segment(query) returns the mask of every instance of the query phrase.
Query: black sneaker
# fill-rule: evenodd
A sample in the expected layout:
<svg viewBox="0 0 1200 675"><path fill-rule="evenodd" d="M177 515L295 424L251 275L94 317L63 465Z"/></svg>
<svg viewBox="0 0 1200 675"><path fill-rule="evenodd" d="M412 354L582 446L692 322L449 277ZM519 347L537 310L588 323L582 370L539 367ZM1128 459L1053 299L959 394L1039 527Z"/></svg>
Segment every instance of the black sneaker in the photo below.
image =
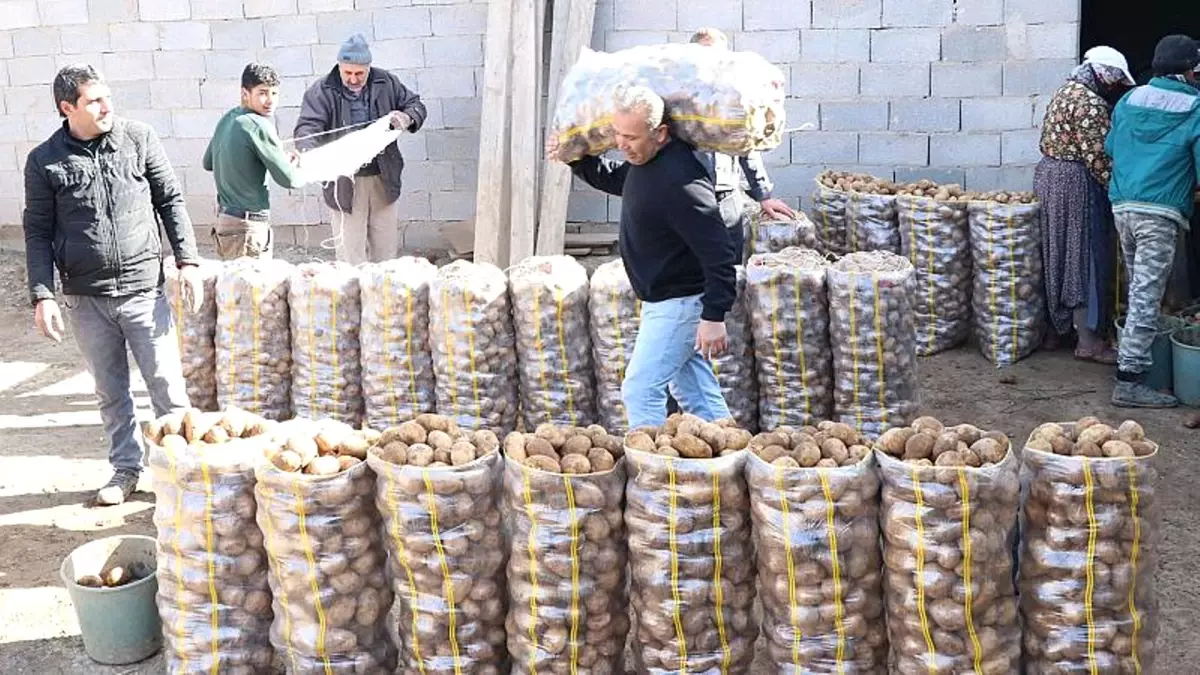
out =
<svg viewBox="0 0 1200 675"><path fill-rule="evenodd" d="M1117 407L1128 408L1171 408L1179 406L1177 397L1159 392L1140 382L1117 381L1111 399L1112 404Z"/></svg>
<svg viewBox="0 0 1200 675"><path fill-rule="evenodd" d="M129 469L117 469L108 483L96 493L96 504L103 506L110 506L122 504L136 489L139 473Z"/></svg>

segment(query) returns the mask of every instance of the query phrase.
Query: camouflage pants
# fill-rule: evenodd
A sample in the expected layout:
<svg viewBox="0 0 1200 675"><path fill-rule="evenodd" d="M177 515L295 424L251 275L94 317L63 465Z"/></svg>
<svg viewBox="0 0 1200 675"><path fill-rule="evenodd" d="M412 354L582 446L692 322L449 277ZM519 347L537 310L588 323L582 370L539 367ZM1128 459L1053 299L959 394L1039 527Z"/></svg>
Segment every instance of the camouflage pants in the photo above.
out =
<svg viewBox="0 0 1200 675"><path fill-rule="evenodd" d="M1175 253L1178 227L1175 221L1161 215L1133 212L1115 213L1115 222L1129 279L1127 316L1119 341L1118 367L1121 372L1143 373L1152 365L1151 348L1156 336L1159 310L1170 276Z"/></svg>

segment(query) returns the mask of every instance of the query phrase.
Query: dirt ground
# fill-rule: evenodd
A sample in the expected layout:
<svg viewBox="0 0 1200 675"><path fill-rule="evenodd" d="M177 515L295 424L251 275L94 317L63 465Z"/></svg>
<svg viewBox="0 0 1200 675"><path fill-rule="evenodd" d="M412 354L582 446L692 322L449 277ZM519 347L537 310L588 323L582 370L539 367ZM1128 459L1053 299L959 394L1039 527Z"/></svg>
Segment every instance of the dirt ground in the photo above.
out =
<svg viewBox="0 0 1200 675"><path fill-rule="evenodd" d="M87 374L70 337L58 346L35 334L26 298L23 256L0 252L0 672L92 675L162 673L161 656L133 666L106 668L92 663L84 653L73 611L58 574L59 564L73 548L91 539L121 533L153 534L153 495L143 491L123 507L92 509L85 506L93 491L108 478L105 444ZM1001 430L1021 440L1040 422L1076 419L1089 414L1119 420L1131 416L1109 406L1111 369L1072 361L1069 352L1041 353L1005 371L998 371L973 350L963 349L921 361L923 411L951 422L968 422ZM1191 673L1200 654L1200 635L1194 628L1200 602L1200 527L1191 490L1200 482L1200 431L1185 430L1180 423L1189 410L1143 412L1132 414L1161 445L1163 546L1157 580L1161 600L1157 671ZM143 386L137 390L140 411L150 411Z"/></svg>

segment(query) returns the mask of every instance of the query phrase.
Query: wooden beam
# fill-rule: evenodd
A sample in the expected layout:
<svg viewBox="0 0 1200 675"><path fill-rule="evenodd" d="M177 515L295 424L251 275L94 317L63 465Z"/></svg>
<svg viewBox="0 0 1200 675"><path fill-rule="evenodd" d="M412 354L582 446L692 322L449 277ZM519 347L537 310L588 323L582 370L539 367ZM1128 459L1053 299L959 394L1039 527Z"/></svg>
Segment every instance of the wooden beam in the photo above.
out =
<svg viewBox="0 0 1200 675"><path fill-rule="evenodd" d="M555 36L552 44L551 65L546 117L547 127L552 123L554 111L557 106L562 82L569 68L577 61L582 49L590 44L595 14L596 0L556 0L555 13L555 24L558 28L559 5L569 5L564 34ZM571 179L571 174L568 167L558 162L547 162L539 158L544 163L542 176L536 252L541 256L562 253L563 249Z"/></svg>
<svg viewBox="0 0 1200 675"><path fill-rule="evenodd" d="M537 208L537 148L536 130L538 117L536 103L537 82L540 72L540 59L536 53L537 34L540 29L537 25L536 0L513 0L513 29L511 47L513 54L511 128L511 235L509 243L509 265L514 265L534 254L535 247Z"/></svg>
<svg viewBox="0 0 1200 675"><path fill-rule="evenodd" d="M512 0L489 0L488 8L483 93L480 128L480 143L474 238L474 255L476 261L492 263L502 268L508 267L511 224L509 171L510 147L508 135L510 124L509 89L512 53Z"/></svg>

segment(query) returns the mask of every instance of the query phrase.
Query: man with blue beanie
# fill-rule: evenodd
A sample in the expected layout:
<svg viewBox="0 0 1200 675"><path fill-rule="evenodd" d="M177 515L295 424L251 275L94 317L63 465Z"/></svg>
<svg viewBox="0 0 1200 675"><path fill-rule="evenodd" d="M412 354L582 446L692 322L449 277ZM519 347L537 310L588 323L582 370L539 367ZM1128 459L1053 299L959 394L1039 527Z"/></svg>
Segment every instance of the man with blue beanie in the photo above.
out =
<svg viewBox="0 0 1200 675"><path fill-rule="evenodd" d="M1200 170L1200 92L1197 88L1197 70L1200 66L1200 43L1187 36L1173 35L1163 38L1156 47L1153 62L1155 76L1147 85L1135 88L1120 101L1114 110L1112 127L1106 139L1106 151L1114 160L1109 192L1117 229L1129 274L1128 312L1119 343L1117 382L1111 399L1115 407L1174 408L1178 403L1173 396L1153 390L1143 382L1144 373L1152 364L1151 347L1156 335L1159 310L1171 271L1179 229L1187 230L1194 206L1193 199Z"/></svg>
<svg viewBox="0 0 1200 675"><path fill-rule="evenodd" d="M390 116L392 128L416 132L426 119L426 108L417 94L409 89L393 74L382 68L372 67L372 56L364 36L357 34L348 39L339 50L337 64L327 76L314 83L305 94L294 132L297 149L303 151L335 140L385 116ZM404 160L397 145L392 143L352 177L343 177L324 186L324 199L334 213L335 230L341 223L341 232L335 232L337 260L356 264L368 261L376 262L396 257L399 246L397 203L401 193Z"/></svg>

